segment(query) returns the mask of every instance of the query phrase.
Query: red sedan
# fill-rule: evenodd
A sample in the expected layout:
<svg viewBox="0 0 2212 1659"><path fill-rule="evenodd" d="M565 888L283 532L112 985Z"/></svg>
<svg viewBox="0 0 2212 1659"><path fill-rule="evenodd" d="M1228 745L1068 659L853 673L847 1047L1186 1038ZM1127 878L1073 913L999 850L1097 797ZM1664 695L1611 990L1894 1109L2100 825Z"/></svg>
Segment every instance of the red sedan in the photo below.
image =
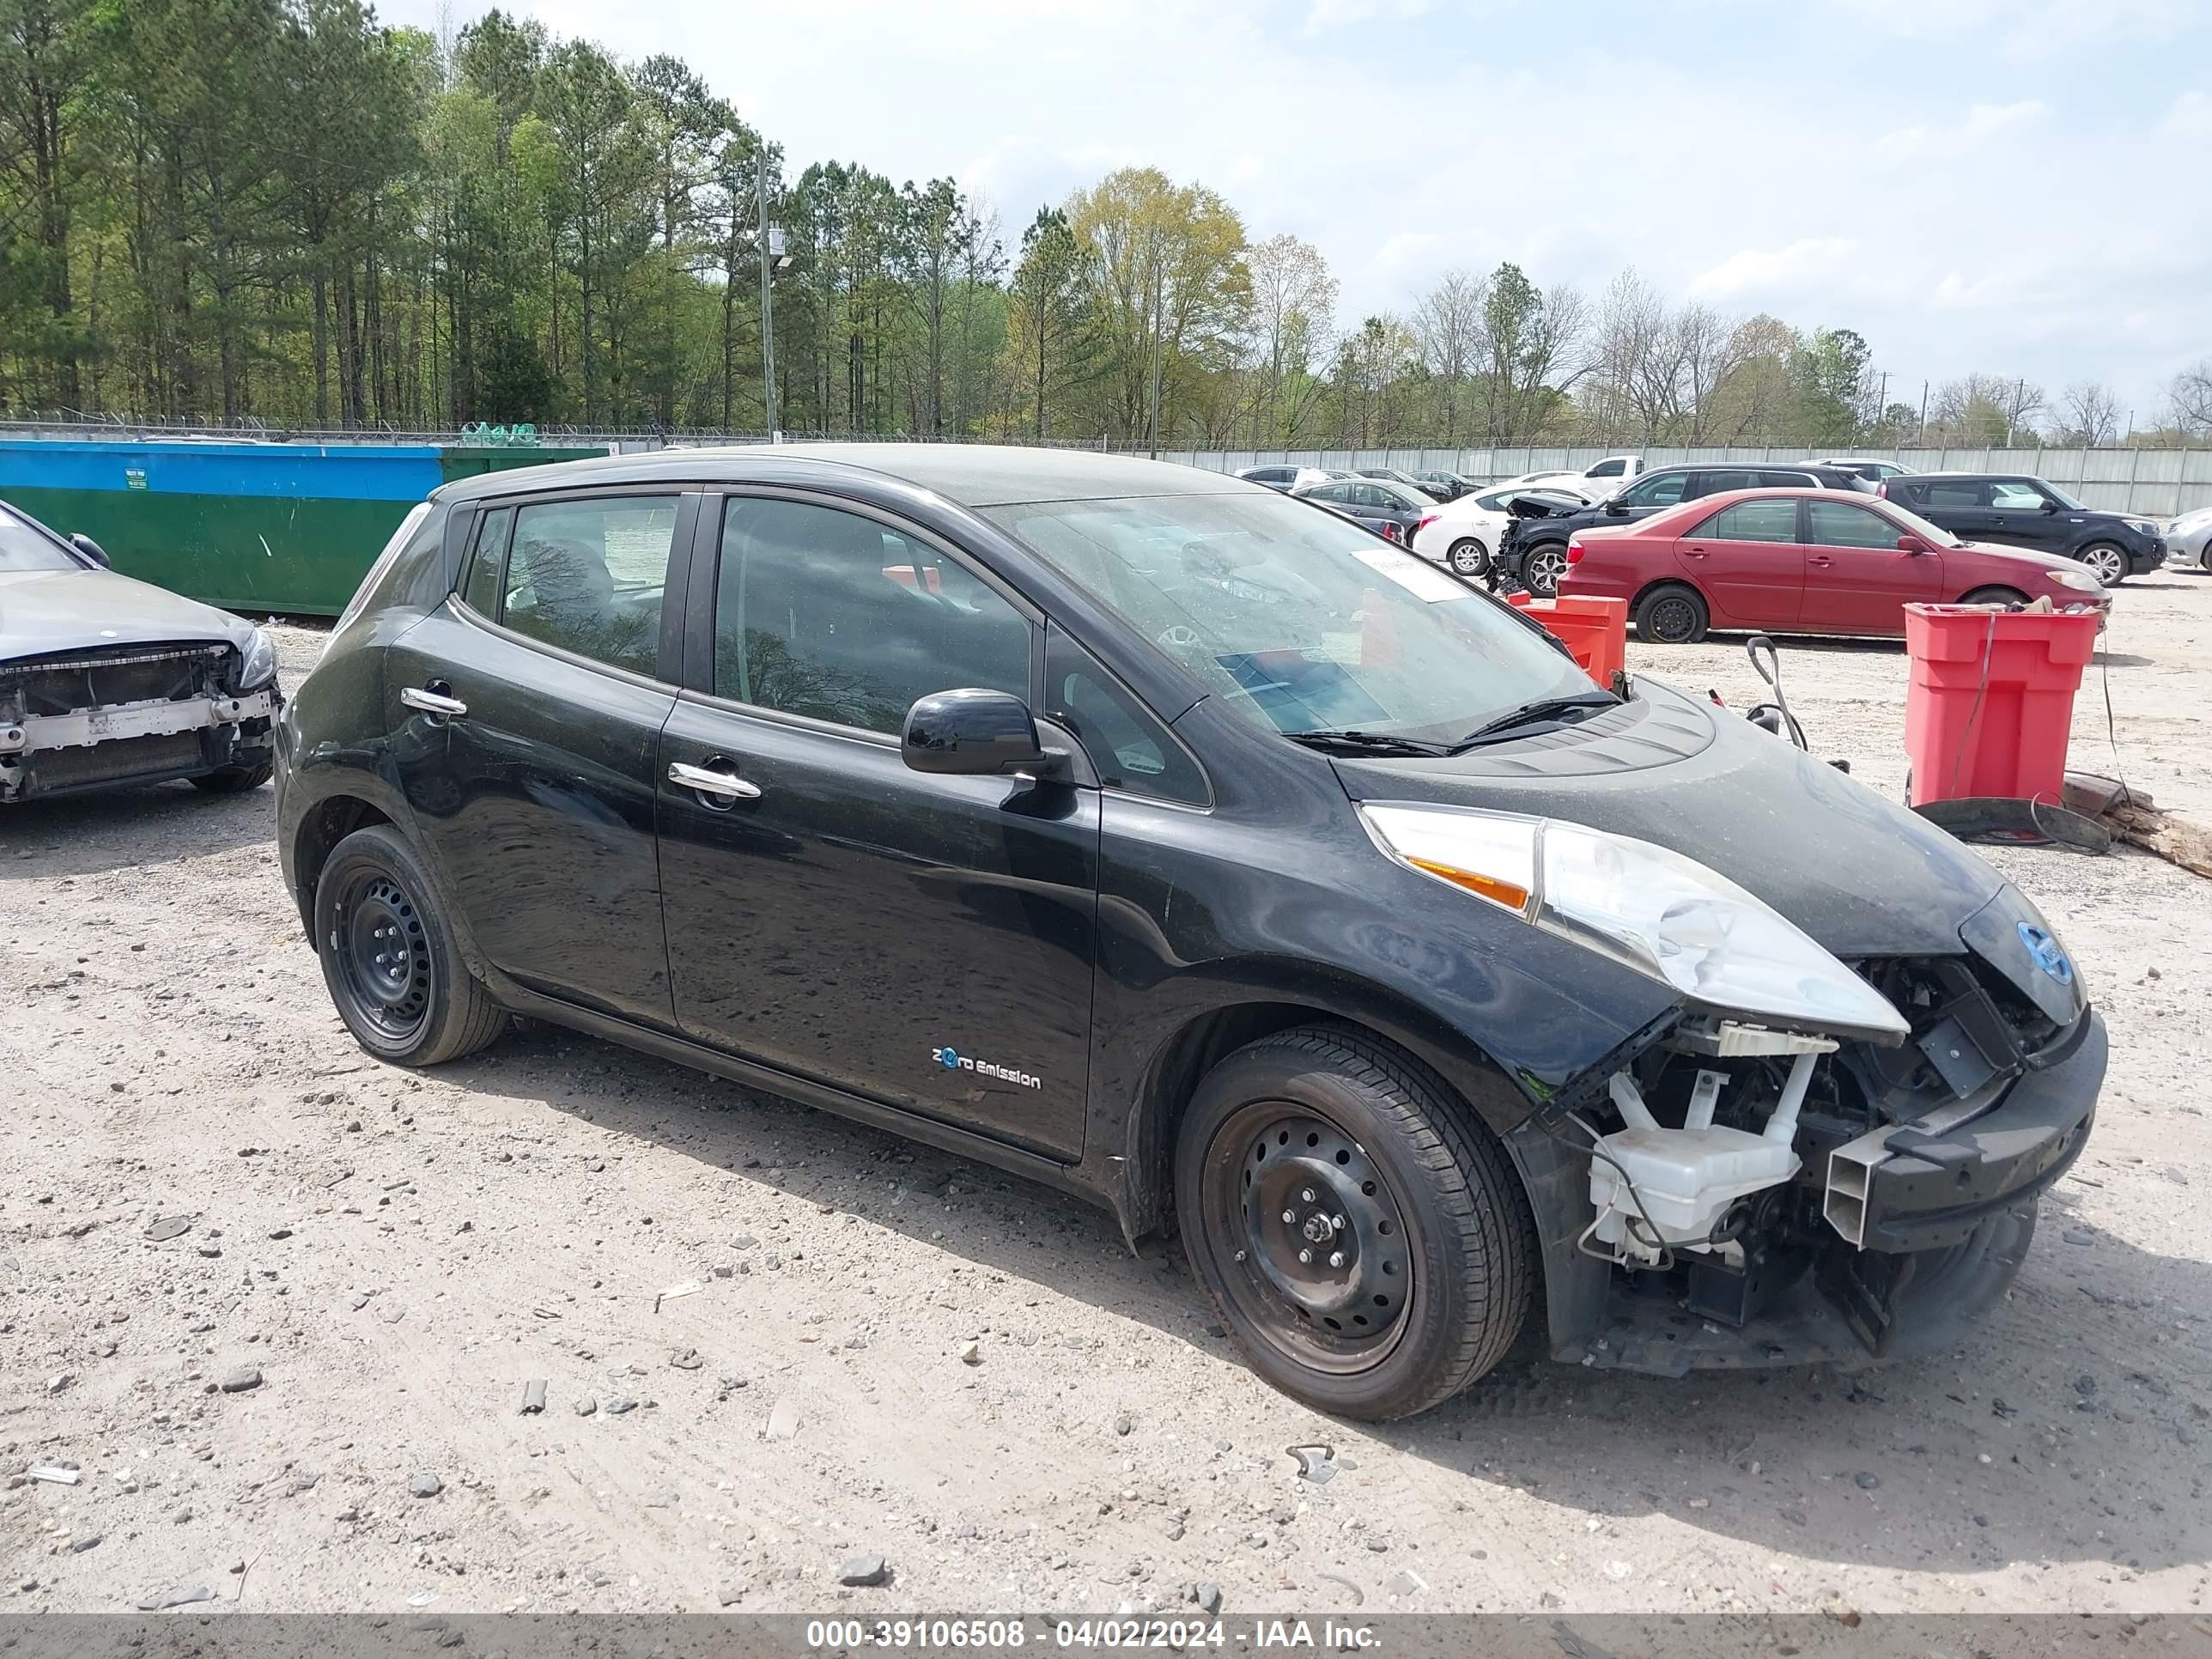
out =
<svg viewBox="0 0 2212 1659"><path fill-rule="evenodd" d="M1695 643L1711 629L1902 637L1905 602L2029 602L2047 596L2055 606L2109 606L2109 597L2093 575L2070 561L1959 538L1890 501L1841 491L1769 488L1703 496L1633 524L1580 531L1570 540L1559 595L1626 599L1640 640L1666 643Z"/></svg>

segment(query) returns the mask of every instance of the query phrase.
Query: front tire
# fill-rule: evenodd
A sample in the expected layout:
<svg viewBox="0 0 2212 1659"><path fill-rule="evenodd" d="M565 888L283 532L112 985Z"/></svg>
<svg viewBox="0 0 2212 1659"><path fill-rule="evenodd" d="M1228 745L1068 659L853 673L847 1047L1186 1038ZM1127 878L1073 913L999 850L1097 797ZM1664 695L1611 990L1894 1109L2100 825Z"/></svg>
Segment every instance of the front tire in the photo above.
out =
<svg viewBox="0 0 2212 1659"><path fill-rule="evenodd" d="M1639 641L1666 644L1695 644L1706 637L1711 612L1701 595L1685 584L1668 583L1650 590L1637 604L1634 620Z"/></svg>
<svg viewBox="0 0 2212 1659"><path fill-rule="evenodd" d="M1252 1043L1225 1058L1201 1081L1181 1127L1174 1160L1178 1223L1194 1273L1250 1366L1273 1386L1317 1411L1379 1421L1422 1412L1474 1382L1507 1354L1527 1321L1537 1275L1534 1234L1524 1197L1499 1144L1425 1067L1351 1027L1293 1028Z"/></svg>
<svg viewBox="0 0 2212 1659"><path fill-rule="evenodd" d="M374 1057L397 1065L426 1067L459 1058L485 1047L504 1031L508 1016L467 969L422 860L395 830L376 824L349 834L332 850L318 878L315 897L315 942L327 988L339 1015L361 1046Z"/></svg>
<svg viewBox="0 0 2212 1659"><path fill-rule="evenodd" d="M1482 574L1487 563L1487 551L1480 541L1469 538L1454 542L1448 550L1447 559L1451 569L1462 577L1477 577Z"/></svg>
<svg viewBox="0 0 2212 1659"><path fill-rule="evenodd" d="M2095 574L2102 585L2108 588L2117 586L2127 578L2130 568L2128 556L2124 549L2112 543L2096 543L2082 549L2075 557Z"/></svg>
<svg viewBox="0 0 2212 1659"><path fill-rule="evenodd" d="M1546 542L1531 548L1522 560L1522 583L1529 592L1541 599L1556 597L1559 580L1567 568L1566 551L1563 544Z"/></svg>
<svg viewBox="0 0 2212 1659"><path fill-rule="evenodd" d="M2027 596L2017 590L2000 586L1981 587L1966 594L1960 603L1970 605L2025 605L2028 603Z"/></svg>

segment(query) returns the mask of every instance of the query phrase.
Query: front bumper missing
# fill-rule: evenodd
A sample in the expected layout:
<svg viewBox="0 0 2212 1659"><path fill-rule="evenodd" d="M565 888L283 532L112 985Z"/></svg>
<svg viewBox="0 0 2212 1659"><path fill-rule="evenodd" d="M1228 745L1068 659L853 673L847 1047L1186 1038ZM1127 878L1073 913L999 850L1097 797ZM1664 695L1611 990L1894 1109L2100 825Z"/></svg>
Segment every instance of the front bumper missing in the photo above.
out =
<svg viewBox="0 0 2212 1659"><path fill-rule="evenodd" d="M217 695L89 708L63 714L0 720L0 802L161 777L183 776L215 769L240 750L268 748L269 723L282 701L274 683L258 690L236 696ZM118 744L118 756L147 754L155 763L144 768L122 760L112 773L70 753L106 744ZM41 757L48 757L53 778L41 781ZM198 744L183 741L202 733Z"/></svg>
<svg viewBox="0 0 2212 1659"><path fill-rule="evenodd" d="M2022 1072L1993 1106L1948 1124L1940 1114L1917 1126L1893 1125L1878 1136L1880 1160L1865 1164L1860 1226L1865 1249L1850 1244L1830 1218L1808 1269L1739 1326L1696 1312L1679 1286L1654 1273L1631 1278L1577 1253L1572 1242L1589 1218L1586 1155L1575 1156L1528 1121L1506 1138L1535 1205L1544 1255L1552 1352L1558 1359L1591 1366L1679 1376L1696 1369L1749 1369L1824 1362L1847 1368L1939 1348L1997 1302L2016 1275L2033 1237L2040 1194L2070 1167L2089 1136L2109 1053L2102 1018L2092 1008L2060 1060Z"/></svg>

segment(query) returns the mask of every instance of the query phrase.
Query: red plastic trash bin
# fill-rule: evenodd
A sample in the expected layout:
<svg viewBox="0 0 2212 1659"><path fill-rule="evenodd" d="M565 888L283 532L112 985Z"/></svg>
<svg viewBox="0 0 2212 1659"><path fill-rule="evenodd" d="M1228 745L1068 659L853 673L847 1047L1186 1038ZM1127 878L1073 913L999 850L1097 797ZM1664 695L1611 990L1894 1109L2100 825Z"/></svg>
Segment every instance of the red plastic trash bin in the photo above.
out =
<svg viewBox="0 0 2212 1659"><path fill-rule="evenodd" d="M1911 675L1906 703L1905 744L1911 766L1910 805L1972 797L2059 800L2062 793L2074 696L2095 646L2101 618L2096 611L2007 612L1977 606L1908 604L1904 607Z"/></svg>
<svg viewBox="0 0 2212 1659"><path fill-rule="evenodd" d="M1628 602L1620 599L1565 595L1551 599L1539 599L1523 591L1506 594L1506 600L1566 645L1575 659L1598 685L1609 686L1614 674L1625 668Z"/></svg>

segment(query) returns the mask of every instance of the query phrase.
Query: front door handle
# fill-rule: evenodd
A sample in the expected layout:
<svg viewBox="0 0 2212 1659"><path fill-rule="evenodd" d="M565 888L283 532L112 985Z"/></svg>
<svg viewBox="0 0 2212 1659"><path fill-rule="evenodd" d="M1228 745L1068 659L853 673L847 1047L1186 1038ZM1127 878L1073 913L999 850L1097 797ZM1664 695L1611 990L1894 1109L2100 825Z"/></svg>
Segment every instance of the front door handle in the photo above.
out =
<svg viewBox="0 0 2212 1659"><path fill-rule="evenodd" d="M671 783L696 792L726 807L740 799L757 799L763 793L759 787L736 775L732 763L719 757L702 766L672 762L666 775Z"/></svg>
<svg viewBox="0 0 2212 1659"><path fill-rule="evenodd" d="M417 688L409 687L401 690L400 700L405 707L422 712L436 720L465 716L468 711L465 702L430 687Z"/></svg>
<svg viewBox="0 0 2212 1659"><path fill-rule="evenodd" d="M1826 556L1814 556L1809 558L1808 562L1814 568L1830 568L1834 562L1832 559Z"/></svg>

